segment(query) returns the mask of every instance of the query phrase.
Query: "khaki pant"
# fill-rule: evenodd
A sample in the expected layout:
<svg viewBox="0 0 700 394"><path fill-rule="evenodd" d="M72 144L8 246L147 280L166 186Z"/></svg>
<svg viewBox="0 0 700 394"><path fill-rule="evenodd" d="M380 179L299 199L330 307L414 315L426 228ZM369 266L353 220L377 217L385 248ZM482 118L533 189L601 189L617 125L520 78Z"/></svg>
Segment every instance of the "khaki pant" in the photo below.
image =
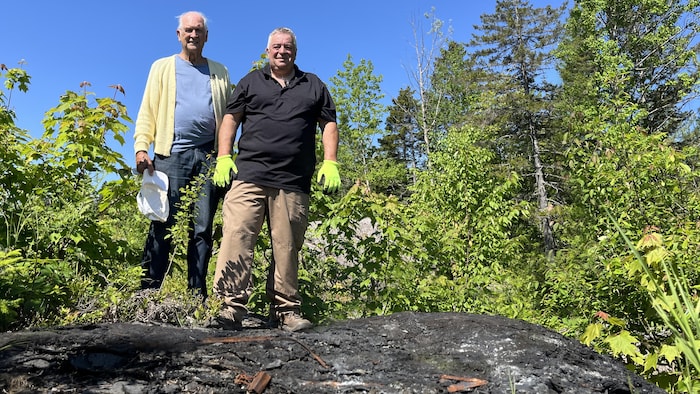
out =
<svg viewBox="0 0 700 394"><path fill-rule="evenodd" d="M223 236L217 260L213 290L224 302L226 309L240 320L247 312L246 306L252 291L252 266L254 259L254 249L264 221L267 218L272 248L272 259L267 281L266 292L276 313L291 311L299 313L302 300L298 290L298 258L308 224L309 194L292 192L234 180L223 201Z"/></svg>

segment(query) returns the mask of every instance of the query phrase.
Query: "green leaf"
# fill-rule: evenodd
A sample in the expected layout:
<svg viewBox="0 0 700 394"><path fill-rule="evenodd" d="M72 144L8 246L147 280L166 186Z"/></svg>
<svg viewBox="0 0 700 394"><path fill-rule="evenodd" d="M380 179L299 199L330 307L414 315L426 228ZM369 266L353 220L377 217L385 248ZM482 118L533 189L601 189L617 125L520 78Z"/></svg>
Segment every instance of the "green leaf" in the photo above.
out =
<svg viewBox="0 0 700 394"><path fill-rule="evenodd" d="M658 357L663 357L670 363L681 357L681 350L676 346L663 344L661 348L658 353Z"/></svg>
<svg viewBox="0 0 700 394"><path fill-rule="evenodd" d="M591 344L595 340L601 336L603 328L603 325L600 323L594 323L588 325L583 333L580 338L581 342L587 346Z"/></svg>
<svg viewBox="0 0 700 394"><path fill-rule="evenodd" d="M619 334L610 336L605 339L604 342L608 343L610 347L613 354L617 356L621 354L629 356L640 356L641 354L638 349L636 344L640 343L637 338L633 336L630 332L626 330L622 330Z"/></svg>

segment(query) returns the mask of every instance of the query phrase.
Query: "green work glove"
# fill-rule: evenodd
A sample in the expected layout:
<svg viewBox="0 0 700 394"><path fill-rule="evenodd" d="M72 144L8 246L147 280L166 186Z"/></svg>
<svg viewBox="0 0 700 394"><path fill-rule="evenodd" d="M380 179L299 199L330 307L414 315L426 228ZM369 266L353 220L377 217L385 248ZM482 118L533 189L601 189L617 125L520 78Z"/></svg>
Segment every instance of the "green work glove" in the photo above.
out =
<svg viewBox="0 0 700 394"><path fill-rule="evenodd" d="M337 162L330 160L324 160L322 165L318 173L317 180L320 184L323 178L323 186L324 192L331 193L338 191L340 187L341 183L340 177L338 169L339 164Z"/></svg>
<svg viewBox="0 0 700 394"><path fill-rule="evenodd" d="M226 185L230 184L232 176L231 172L237 173L237 168L230 154L217 157L216 162L217 162L214 173L213 178L213 183L217 186L222 187L226 187Z"/></svg>

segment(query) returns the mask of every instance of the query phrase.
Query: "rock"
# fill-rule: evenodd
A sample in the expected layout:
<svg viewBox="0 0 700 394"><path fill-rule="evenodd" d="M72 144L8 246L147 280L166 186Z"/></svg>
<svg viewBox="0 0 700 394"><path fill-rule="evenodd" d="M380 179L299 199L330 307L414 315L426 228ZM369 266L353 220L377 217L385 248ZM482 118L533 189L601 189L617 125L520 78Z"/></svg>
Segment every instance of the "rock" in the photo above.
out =
<svg viewBox="0 0 700 394"><path fill-rule="evenodd" d="M452 313L404 313L337 322L292 334L275 329L254 328L235 331L127 323L105 324L3 333L0 344L0 377L0 391L12 393L57 392L124 393L315 393L437 393L458 392L495 393L664 393L661 389L630 372L619 362L597 353L578 342L536 325L495 316Z"/></svg>

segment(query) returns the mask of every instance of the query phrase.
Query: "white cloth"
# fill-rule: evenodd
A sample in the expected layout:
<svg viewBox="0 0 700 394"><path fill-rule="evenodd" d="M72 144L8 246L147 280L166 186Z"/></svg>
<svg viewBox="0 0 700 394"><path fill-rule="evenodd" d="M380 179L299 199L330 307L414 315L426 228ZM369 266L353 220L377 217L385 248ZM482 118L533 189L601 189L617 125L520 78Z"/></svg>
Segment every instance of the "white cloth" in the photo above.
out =
<svg viewBox="0 0 700 394"><path fill-rule="evenodd" d="M143 172L143 181L142 186L137 196L137 200L139 211L151 220L156 220L164 223L168 219L169 211L168 190L169 184L167 175L159 171L154 171L153 175L149 174L148 169Z"/></svg>

